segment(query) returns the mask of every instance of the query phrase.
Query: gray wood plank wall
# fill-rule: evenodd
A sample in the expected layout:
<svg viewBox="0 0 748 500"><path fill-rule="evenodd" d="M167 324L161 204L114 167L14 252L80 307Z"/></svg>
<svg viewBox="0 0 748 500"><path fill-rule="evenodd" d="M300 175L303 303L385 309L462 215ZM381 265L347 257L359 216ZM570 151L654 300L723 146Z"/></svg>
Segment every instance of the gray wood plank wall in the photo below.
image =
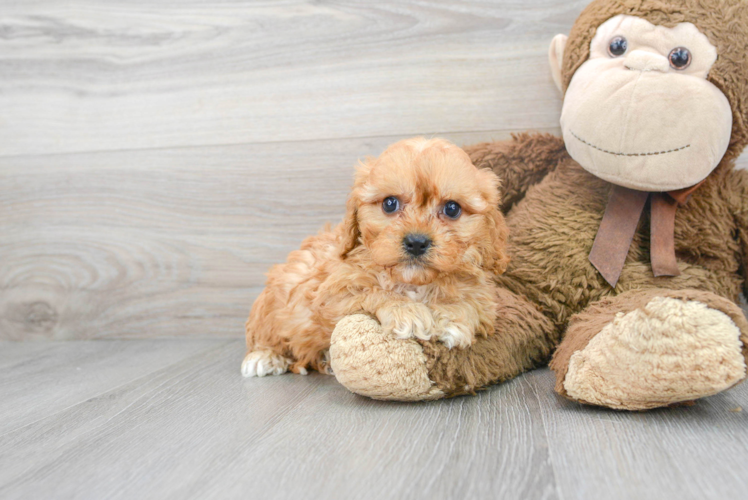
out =
<svg viewBox="0 0 748 500"><path fill-rule="evenodd" d="M546 51L553 34L567 31L588 0L333 2L285 2L181 0L122 0L22 1L0 0L0 339L54 339L240 335L249 307L262 287L265 270L328 221L339 221L356 159L380 152L388 143L411 135L440 135L462 144L507 137L511 132L529 129L556 132L561 102L547 70Z"/></svg>

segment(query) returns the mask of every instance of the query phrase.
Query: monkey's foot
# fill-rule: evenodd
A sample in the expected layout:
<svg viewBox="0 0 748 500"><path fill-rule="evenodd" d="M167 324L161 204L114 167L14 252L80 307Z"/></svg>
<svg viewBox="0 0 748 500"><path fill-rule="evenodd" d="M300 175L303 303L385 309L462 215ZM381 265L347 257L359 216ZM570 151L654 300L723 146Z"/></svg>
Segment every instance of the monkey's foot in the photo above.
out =
<svg viewBox="0 0 748 500"><path fill-rule="evenodd" d="M746 377L746 365L740 328L729 314L697 300L664 296L647 297L638 307L630 307L631 301L615 301L623 295L573 318L568 331L551 364L557 375L557 390L568 398L585 403L620 409L641 410L697 399L715 394L731 387ZM625 306L617 312L604 309ZM738 307L713 295L735 308L743 316Z"/></svg>

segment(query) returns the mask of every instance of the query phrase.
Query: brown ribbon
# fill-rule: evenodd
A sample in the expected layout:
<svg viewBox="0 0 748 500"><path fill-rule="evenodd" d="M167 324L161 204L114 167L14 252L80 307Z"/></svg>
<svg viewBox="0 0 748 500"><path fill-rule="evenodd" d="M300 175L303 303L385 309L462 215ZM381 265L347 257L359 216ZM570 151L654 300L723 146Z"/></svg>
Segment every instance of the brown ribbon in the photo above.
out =
<svg viewBox="0 0 748 500"><path fill-rule="evenodd" d="M589 256L590 261L612 287L615 287L620 276L642 213L647 201L651 194L650 210L651 218L650 256L654 276L678 276L680 272L677 265L674 244L674 226L676 209L687 202L689 197L703 182L689 188L673 191L652 193L616 186L611 191L606 209Z"/></svg>

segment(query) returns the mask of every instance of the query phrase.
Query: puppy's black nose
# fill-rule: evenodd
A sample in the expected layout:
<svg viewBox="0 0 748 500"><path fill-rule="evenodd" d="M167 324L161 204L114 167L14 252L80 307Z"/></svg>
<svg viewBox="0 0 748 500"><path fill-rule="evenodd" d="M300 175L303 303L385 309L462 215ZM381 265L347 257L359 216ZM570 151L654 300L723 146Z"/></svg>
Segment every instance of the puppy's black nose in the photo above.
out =
<svg viewBox="0 0 748 500"><path fill-rule="evenodd" d="M432 242L430 238L422 234L407 234L403 240L403 245L406 251L412 256L417 257L425 254Z"/></svg>

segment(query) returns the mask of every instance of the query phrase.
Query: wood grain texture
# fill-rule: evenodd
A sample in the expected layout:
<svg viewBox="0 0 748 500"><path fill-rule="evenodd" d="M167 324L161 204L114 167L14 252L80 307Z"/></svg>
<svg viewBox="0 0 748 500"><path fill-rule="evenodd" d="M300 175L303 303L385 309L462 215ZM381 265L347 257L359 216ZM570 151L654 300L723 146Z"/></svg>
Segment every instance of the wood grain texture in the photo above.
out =
<svg viewBox="0 0 748 500"><path fill-rule="evenodd" d="M44 343L22 343L0 342L0 401L0 436L7 433L73 406L101 393L151 374L208 348L217 346L216 341L204 340L183 340L179 342L155 339L149 343L142 342L136 343L124 341L92 342L81 341L69 344Z"/></svg>
<svg viewBox="0 0 748 500"><path fill-rule="evenodd" d="M242 341L211 340L192 355L160 366L151 360L147 373L124 384L111 378L110 390L97 379L55 368L55 360L78 358L78 345L100 346L102 357L92 350L75 363L88 373L106 359L112 370L128 370L129 356L110 356L106 341L30 343L47 346L48 355L43 361L33 349L13 355L17 364L49 363L50 371L57 373L60 392L78 391L76 403L0 434L0 498L29 498L324 498L337 499L426 498L618 499L630 498L743 499L747 483L743 468L748 455L747 413L732 410L748 407L748 384L692 405L637 414L588 408L559 399L552 391L553 375L544 368L471 397L415 404L379 402L350 394L331 377L287 375L262 379L244 379L239 375ZM155 358L174 356L169 352L183 341L129 340L131 353L151 351ZM34 391L50 377L38 369L15 381L18 390ZM4 401L9 385L0 386L0 401ZM32 406L30 401L20 401L21 411Z"/></svg>
<svg viewBox="0 0 748 500"><path fill-rule="evenodd" d="M547 46L554 33L567 32L587 0L451 2L259 2L79 0L62 3L50 0L0 1L0 307L0 339L79 339L188 336L227 337L240 336L250 305L263 286L266 270L326 223L340 221L355 162L406 136L439 134L460 144L508 137L509 132L530 129L558 132L560 101L546 66Z"/></svg>
<svg viewBox="0 0 748 500"><path fill-rule="evenodd" d="M241 342L233 341L202 353L0 437L0 498L71 498L509 498L558 499L538 405L529 385L519 380L476 397L433 403L404 405L363 399L348 392L331 377L320 375L243 379L238 373L242 355ZM148 345L163 352L151 339L131 342ZM76 343L55 344L62 350Z"/></svg>
<svg viewBox="0 0 748 500"><path fill-rule="evenodd" d="M549 453L556 472L557 485L565 498L660 500L664 498L683 499L744 499L748 490L748 477L744 463L748 457L748 388L745 383L715 396L698 401L695 406L683 406L643 412L620 412L578 405L557 396L553 391L554 379L546 369L526 374L527 382L535 388L548 440Z"/></svg>
<svg viewBox="0 0 748 500"><path fill-rule="evenodd" d="M76 0L64 3L49 1L2 2L0 22L0 138L0 155L14 155L343 138L556 127L560 100L547 70L547 46L555 32L566 31L587 0L480 1L277 2L255 1L211 2L203 0L178 1Z"/></svg>

